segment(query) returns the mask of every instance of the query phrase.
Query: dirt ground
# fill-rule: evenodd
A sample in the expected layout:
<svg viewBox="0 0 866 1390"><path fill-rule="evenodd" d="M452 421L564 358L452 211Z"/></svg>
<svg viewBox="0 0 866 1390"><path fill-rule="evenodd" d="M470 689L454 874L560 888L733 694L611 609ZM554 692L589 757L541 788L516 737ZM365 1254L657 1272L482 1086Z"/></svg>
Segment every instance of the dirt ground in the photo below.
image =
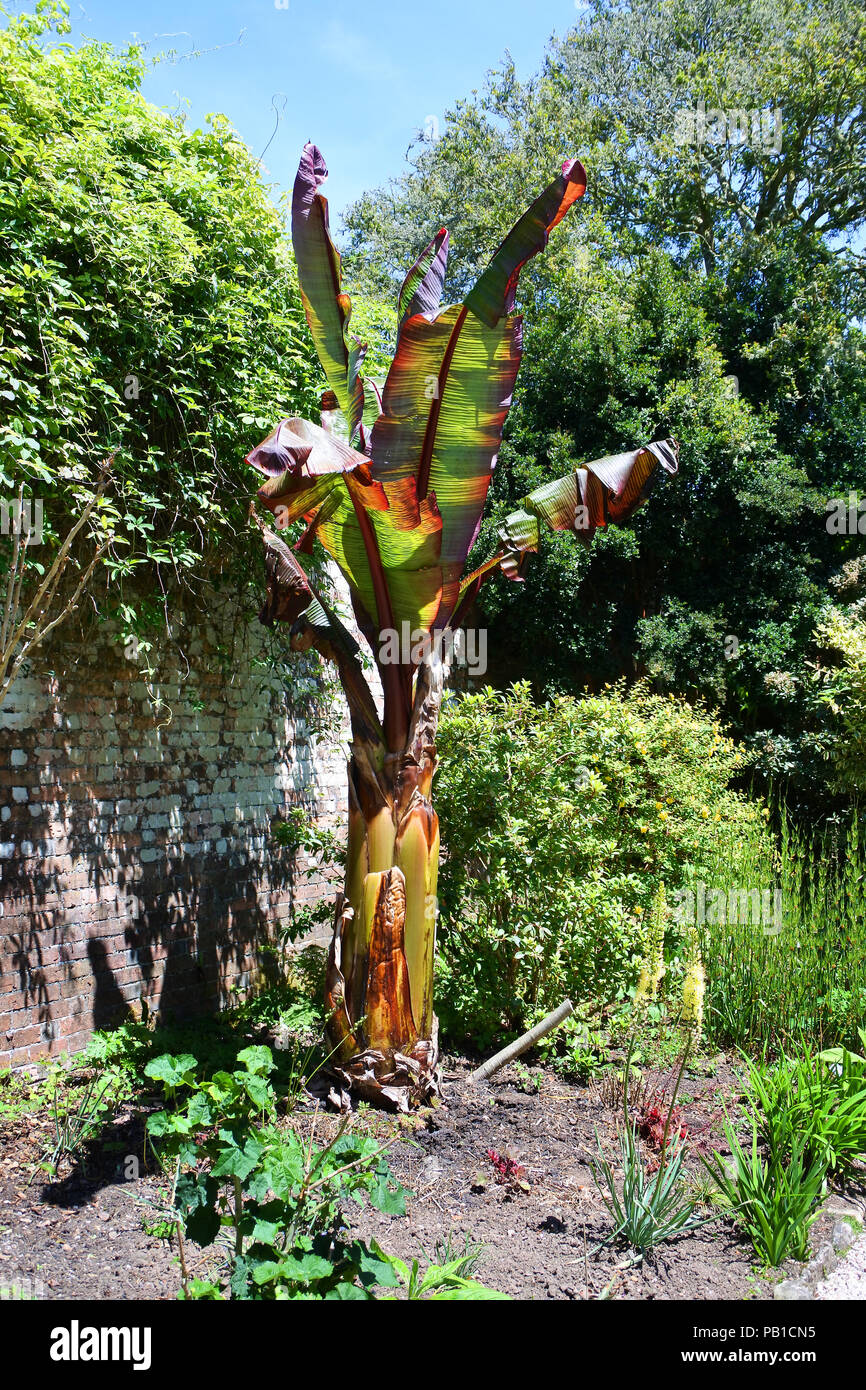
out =
<svg viewBox="0 0 866 1390"><path fill-rule="evenodd" d="M747 1300L772 1298L774 1282L796 1266L767 1276L755 1268L751 1249L718 1217L699 1230L668 1242L638 1264L623 1247L604 1243L612 1227L589 1167L599 1139L612 1157L619 1114L613 1097L597 1086L575 1087L542 1070L509 1069L476 1088L466 1084L470 1063L458 1058L446 1066L443 1104L416 1117L411 1130L365 1108L351 1122L374 1129L379 1136L397 1135L389 1155L393 1173L410 1191L405 1218L388 1217L369 1209L347 1213L360 1234L375 1237L385 1249L404 1258L432 1256L437 1243L452 1238L461 1248L465 1236L484 1247L476 1278L518 1299ZM166 1182L143 1168L143 1118L127 1108L89 1148L84 1164L62 1170L55 1181L33 1170L49 1140L54 1122L44 1115L7 1119L0 1129L0 1297L33 1296L51 1299L174 1299L180 1283L176 1253L159 1228ZM686 1076L681 1099L682 1120L691 1135L690 1172L700 1172L697 1148L721 1150L720 1095L731 1084L723 1069L712 1077ZM520 1166L514 1182L499 1182L489 1151ZM192 1273L205 1274L215 1253L187 1251ZM817 1248L834 1219L830 1213L815 1225L813 1243ZM322 1138L338 1120L318 1114L316 1138ZM294 1116L292 1123L309 1128L312 1111ZM652 1162L651 1142L644 1151Z"/></svg>
<svg viewBox="0 0 866 1390"><path fill-rule="evenodd" d="M486 1247L476 1275L489 1285L520 1299L735 1299L772 1297L771 1282L754 1276L750 1249L720 1221L661 1246L654 1257L633 1266L628 1251L618 1246L598 1248L610 1233L611 1223L588 1164L598 1153L596 1129L609 1157L620 1113L598 1095L598 1088L572 1087L549 1073L533 1070L542 1085L537 1093L519 1089L513 1067L480 1086L467 1086L468 1066L459 1064L445 1078L446 1103L427 1117L427 1126L411 1135L416 1148L403 1147L392 1157L393 1172L412 1192L405 1222L390 1222L374 1211L365 1212L357 1227L402 1257L417 1255L452 1234L461 1246L465 1235ZM684 1123L703 1132L719 1084L689 1078L685 1087L696 1099L682 1102ZM513 1157L524 1169L529 1191L497 1181L488 1150Z"/></svg>
<svg viewBox="0 0 866 1390"><path fill-rule="evenodd" d="M88 1149L86 1167L61 1168L57 1181L33 1170L53 1134L53 1119L42 1115L6 1122L0 1130L0 1296L87 1300L160 1299L175 1297L178 1286L177 1264L167 1242L148 1234L144 1224L157 1221L161 1182L143 1171L141 1161L144 1134L142 1120L125 1112ZM141 1176L126 1180L123 1175L129 1155L135 1159Z"/></svg>

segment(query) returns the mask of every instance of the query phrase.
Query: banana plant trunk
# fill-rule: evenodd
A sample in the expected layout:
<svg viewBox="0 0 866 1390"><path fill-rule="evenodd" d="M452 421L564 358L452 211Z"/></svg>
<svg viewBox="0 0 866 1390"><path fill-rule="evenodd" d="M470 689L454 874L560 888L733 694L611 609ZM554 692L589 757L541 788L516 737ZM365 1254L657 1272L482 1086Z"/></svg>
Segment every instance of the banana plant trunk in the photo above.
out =
<svg viewBox="0 0 866 1390"><path fill-rule="evenodd" d="M438 1092L437 1025L433 1009L433 973L436 929L439 828L431 797L436 760L436 735L442 695L443 671L440 656L432 651L418 668L414 703L405 741L392 752L384 739L367 737L362 719L353 718L354 735L348 782L349 800L346 882L337 902L333 937L328 960L325 1000L330 1012L329 1030L339 1077L351 1092L401 1109Z"/></svg>

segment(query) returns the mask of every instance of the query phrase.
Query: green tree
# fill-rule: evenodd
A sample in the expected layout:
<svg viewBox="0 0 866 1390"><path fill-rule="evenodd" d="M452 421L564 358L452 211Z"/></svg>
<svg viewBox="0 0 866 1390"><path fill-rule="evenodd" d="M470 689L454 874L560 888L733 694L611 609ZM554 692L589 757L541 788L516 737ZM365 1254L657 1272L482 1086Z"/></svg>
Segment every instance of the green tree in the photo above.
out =
<svg viewBox="0 0 866 1390"><path fill-rule="evenodd" d="M381 275L395 272L414 243L431 227L431 206L446 213L455 243L451 272L461 290L480 267L486 245L505 229L517 210L518 189L540 176L551 160L577 152L584 159L590 178L590 207L617 229L619 255L647 246L666 245L710 272L743 259L747 247L760 257L768 239L787 232L832 243L840 258L862 273L862 257L832 239L855 232L866 220L866 130L863 119L866 19L857 0L747 0L735 6L716 0L592 0L585 15L564 38L552 41L540 73L522 85L510 60L491 73L480 93L448 110L441 139L415 144L412 172L361 198L347 217L353 255ZM554 259L532 273L543 280L556 272ZM503 192L495 201L483 196L493 181ZM592 224L572 234L581 241L592 234ZM751 114L759 117L756 139Z"/></svg>
<svg viewBox="0 0 866 1390"><path fill-rule="evenodd" d="M508 60L473 98L455 103L435 144L418 143L408 175L362 198L348 214L349 262L364 282L382 287L394 262L431 235L430 206L445 209L454 240L452 263L457 285L469 283L487 246L495 245L513 213L516 191L550 160L578 153L588 169L587 216L566 227L552 254L528 267L526 296L528 367L520 379L493 488L494 507L507 511L519 495L588 450L622 447L647 417L681 440L683 466L665 509L642 514L631 532L600 534L590 555L569 553L554 537L527 578L530 602L515 609L515 595L499 580L481 596L502 681L524 674L540 685L572 688L647 673L662 687L701 693L721 704L739 732L753 740L766 774L795 776L804 795L825 795L827 766L815 744L814 710L806 696L815 627L832 596L830 581L840 562L863 550L861 536L829 534L824 520L827 501L864 486L863 443L866 433L866 361L861 323L866 304L861 234L865 219L864 12L851 0L753 0L732 7L716 0L596 0L575 28L551 44L540 73L523 84Z"/></svg>

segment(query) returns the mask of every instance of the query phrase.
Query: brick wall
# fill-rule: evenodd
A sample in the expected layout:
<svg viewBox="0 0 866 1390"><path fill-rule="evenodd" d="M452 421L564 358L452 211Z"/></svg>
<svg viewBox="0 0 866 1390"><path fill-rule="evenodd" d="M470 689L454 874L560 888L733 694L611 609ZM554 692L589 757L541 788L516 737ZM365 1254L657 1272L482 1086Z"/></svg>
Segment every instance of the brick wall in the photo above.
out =
<svg viewBox="0 0 866 1390"><path fill-rule="evenodd" d="M242 619L242 640L226 666L223 631L199 624L158 657L157 678L148 688L117 638L101 630L49 650L16 685L0 713L0 1068L82 1047L93 1028L109 1025L138 1012L141 998L163 1019L218 1007L232 991L266 982L274 954L261 951L297 905L323 892L288 850L272 845L269 822L292 805L304 804L326 823L337 824L345 814L345 763L337 742L322 743L311 734L313 680L293 664L294 694L272 670L259 665L264 639L254 620ZM340 705L329 695L332 723L340 724Z"/></svg>

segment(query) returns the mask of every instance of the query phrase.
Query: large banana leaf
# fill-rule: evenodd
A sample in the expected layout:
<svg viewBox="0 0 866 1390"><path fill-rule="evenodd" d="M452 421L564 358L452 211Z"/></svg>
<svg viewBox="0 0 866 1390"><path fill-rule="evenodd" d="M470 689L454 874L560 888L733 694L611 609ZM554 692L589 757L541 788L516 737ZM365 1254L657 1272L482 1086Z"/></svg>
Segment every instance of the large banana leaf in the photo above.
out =
<svg viewBox="0 0 866 1390"><path fill-rule="evenodd" d="M585 173L577 161L571 161L511 230L463 305L411 314L412 300L408 300L392 367L385 384L381 414L373 428L370 445L374 477L383 482L415 476L419 498L434 497L442 520L441 555L442 593L434 624L445 626L457 599L462 568L477 534L522 353L521 319L510 314L522 265L545 246L550 231L586 189ZM438 302L447 245L440 231L416 263L406 282L413 285L414 302ZM419 295L413 284L420 278L425 294Z"/></svg>
<svg viewBox="0 0 866 1390"><path fill-rule="evenodd" d="M364 387L359 371L367 347L348 333L352 302L341 290L341 258L330 236L327 200L316 190L327 177L325 161L316 146L308 143L303 150L293 189L292 204L292 235L303 305L319 359L330 387L346 418L350 442L361 421L364 405Z"/></svg>
<svg viewBox="0 0 866 1390"><path fill-rule="evenodd" d="M678 445L674 439L652 442L636 450L592 461L569 474L541 486L523 498L519 509L508 515L498 528L500 543L497 552L463 580L460 587L460 599L453 616L455 623L476 596L481 584L487 576L500 568L509 579L520 580L524 560L527 554L538 550L543 526L555 531L571 531L588 546L597 528L627 520L646 500L659 467L672 476L678 470Z"/></svg>
<svg viewBox="0 0 866 1390"><path fill-rule="evenodd" d="M570 161L512 228L463 304L439 309L448 252L448 233L442 228L412 265L399 294L397 350L383 390L380 415L369 433L362 424L363 386L357 373L360 348L348 345L349 300L340 292L340 260L329 234L326 202L316 190L328 172L319 151L310 144L304 148L293 195L293 233L301 288L314 340L331 389L323 404L343 409L351 436L359 432L360 451L306 421L286 421L248 457L268 477L258 496L286 524L303 516L308 526L298 548L308 550L316 534L347 577L362 628L369 633L408 623L412 631L445 626L476 591L483 577L497 567L517 579L525 555L538 547L541 522L554 529L571 529L588 542L597 526L624 519L640 504L658 465L675 472L677 452L672 444L659 444L595 462L533 492L501 526L499 552L461 585L462 571L478 530L521 357L521 319L512 313L519 276L525 263L545 247L550 232L585 191L587 177L578 161Z"/></svg>
<svg viewBox="0 0 866 1390"><path fill-rule="evenodd" d="M283 528L303 516L309 521L335 515L341 505L348 509L354 497L364 510L387 510L389 505L383 486L372 478L369 460L338 438L311 422L296 418L282 421L276 430L246 456L246 461L266 475L267 480L258 493L259 498L275 515Z"/></svg>
<svg viewBox="0 0 866 1390"><path fill-rule="evenodd" d="M586 192L586 173L579 161L573 160L563 164L560 177L551 183L514 226L467 297L465 306L491 328L504 314L512 313L520 274L525 263L546 247L550 232L561 220L569 209Z"/></svg>
<svg viewBox="0 0 866 1390"><path fill-rule="evenodd" d="M308 551L314 532L338 564L372 623L380 629L409 622L412 629L431 626L441 596L441 571L438 564L441 520L433 498L418 500L414 478L392 481L386 487L372 477L369 460L338 438L310 422L294 419L283 421L246 459L268 478L257 495L283 528L303 517L309 526L297 549ZM386 523L371 529L367 513L383 513Z"/></svg>
<svg viewBox="0 0 866 1390"><path fill-rule="evenodd" d="M386 496L394 498L394 504L381 514L369 513L370 536L358 514L357 495L318 525L316 533L348 579L377 628L399 628L407 621L411 629L430 628L438 610L442 584L442 575L439 560L442 523L433 498L425 499L419 504L414 494L414 479L407 479L403 486L389 485L385 487ZM377 577L384 580L388 603L386 609L377 588ZM414 525L407 524L413 513L418 518ZM391 510L397 514L392 522Z"/></svg>
<svg viewBox="0 0 866 1390"><path fill-rule="evenodd" d="M407 319L419 313L433 314L439 309L447 262L449 238L447 229L442 228L417 259L405 277L398 299L398 317L400 329Z"/></svg>
<svg viewBox="0 0 866 1390"><path fill-rule="evenodd" d="M383 410L371 433L373 476L386 485L394 481L415 480L418 497L434 499L442 522L440 554L442 597L431 620L442 625L456 600L461 572L481 516L520 361L520 321L514 317L491 329L458 305L431 317L417 314L404 323L383 394Z"/></svg>

